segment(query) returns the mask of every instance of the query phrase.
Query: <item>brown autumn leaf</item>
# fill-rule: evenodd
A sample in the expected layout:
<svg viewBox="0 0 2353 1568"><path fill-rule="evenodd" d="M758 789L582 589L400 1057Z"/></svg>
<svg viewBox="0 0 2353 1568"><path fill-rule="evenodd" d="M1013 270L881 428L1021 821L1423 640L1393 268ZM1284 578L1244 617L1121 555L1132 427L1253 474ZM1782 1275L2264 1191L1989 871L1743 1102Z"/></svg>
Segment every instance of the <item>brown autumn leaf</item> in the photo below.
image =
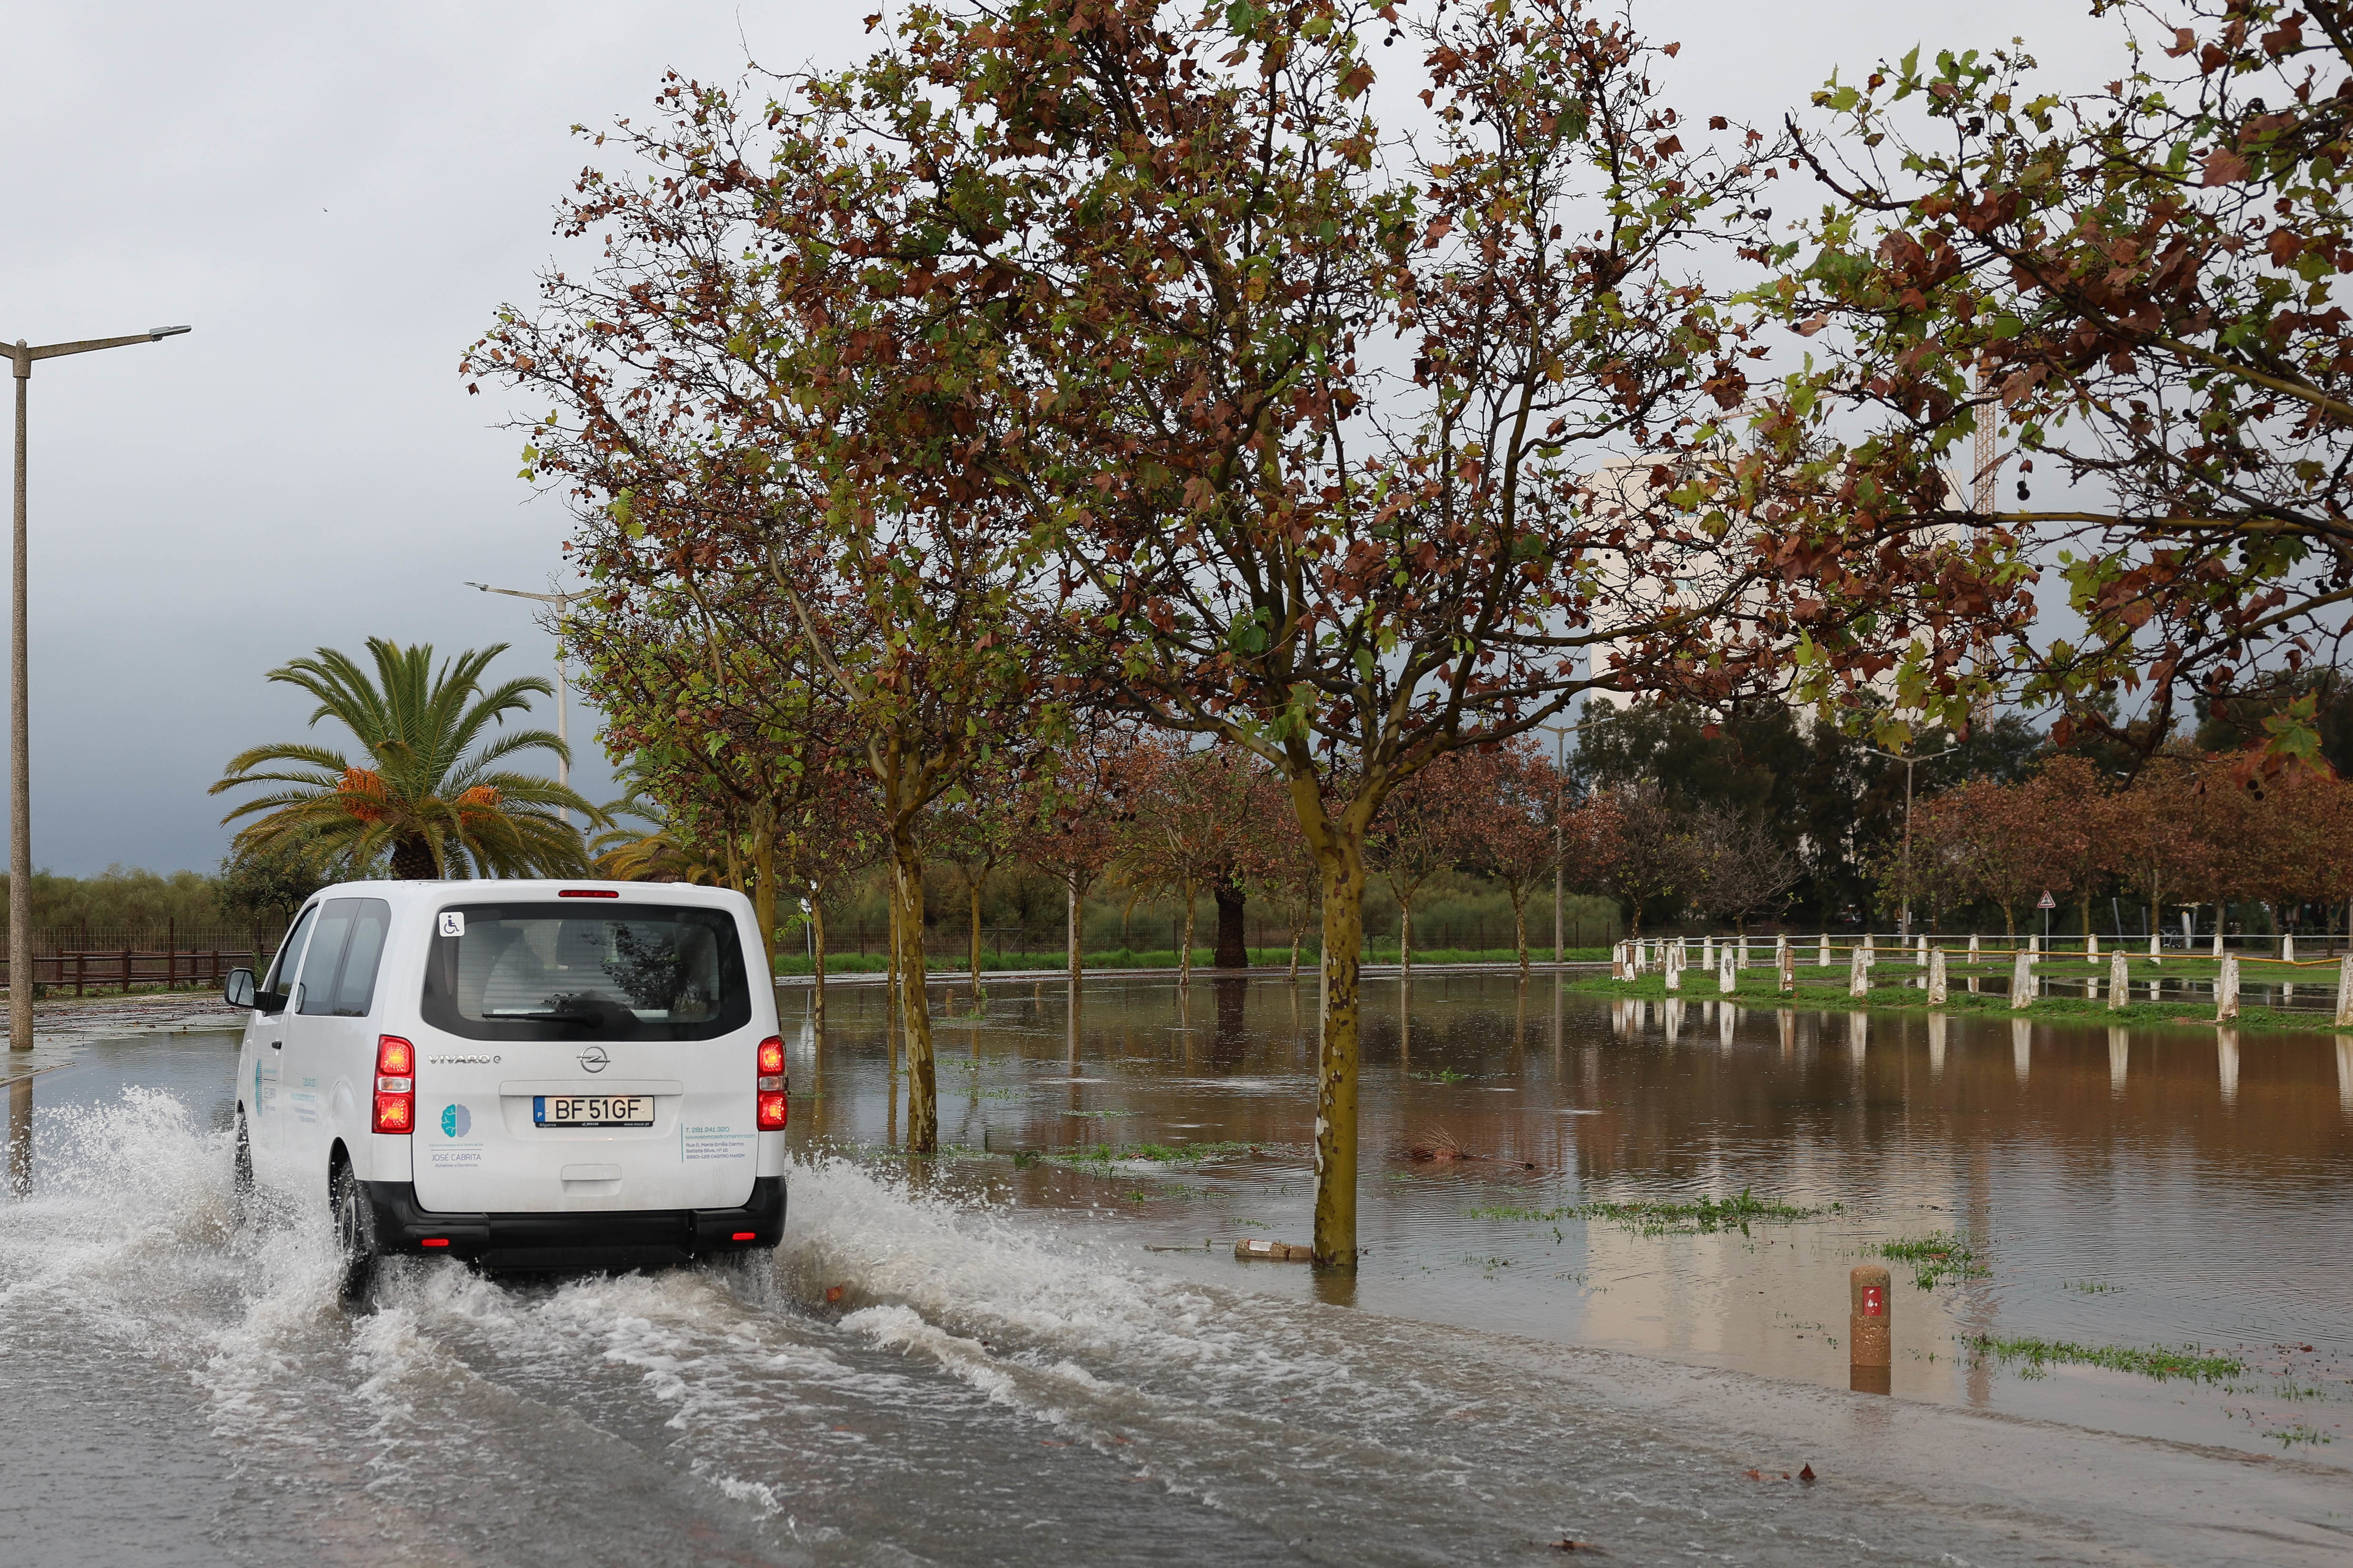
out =
<svg viewBox="0 0 2353 1568"><path fill-rule="evenodd" d="M2202 183L2209 186L2235 184L2244 181L2253 170L2248 158L2230 149L2219 147L2209 153L2202 164Z"/></svg>

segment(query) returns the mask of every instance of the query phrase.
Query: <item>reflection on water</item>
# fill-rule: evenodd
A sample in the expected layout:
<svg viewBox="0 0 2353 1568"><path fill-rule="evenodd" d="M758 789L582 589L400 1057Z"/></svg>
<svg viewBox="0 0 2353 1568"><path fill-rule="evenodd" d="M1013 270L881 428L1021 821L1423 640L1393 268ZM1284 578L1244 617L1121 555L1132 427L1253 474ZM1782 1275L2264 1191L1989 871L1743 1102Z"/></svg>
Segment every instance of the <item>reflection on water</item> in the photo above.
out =
<svg viewBox="0 0 2353 1568"><path fill-rule="evenodd" d="M501 1282L442 1259L390 1266L364 1310L341 1309L324 1205L238 1205L230 1185L233 1038L107 1042L33 1085L29 1192L0 1203L1 1563L666 1564L1523 1563L1571 1536L1630 1564L1710 1558L1759 1564L1877 1563L2224 1561L2259 1540L2266 1562L2341 1562L2342 1445L2262 1465L2068 1426L1978 1418L1968 1404L2256 1448L2284 1383L2316 1434L2343 1420L2342 1183L2353 1057L2330 1042L2246 1037L2235 1102L2221 1100L2212 1031L2130 1035L2120 1065L2106 1031L2036 1032L2031 1086L2005 1061L1999 1025L1879 1016L1856 1037L1845 1017L1688 1003L1672 1043L1662 1013L1499 981L1430 975L1378 993L1367 1037L1364 1267L1356 1276L1232 1259L1234 1237L1303 1237L1313 987L1203 979L1185 1002L1148 982L1091 989L1077 1015L1052 985L992 985L985 1016L942 1022L943 1111L963 1151L933 1163L888 1152L900 1115L877 992L843 988L794 1045L796 1160L786 1241L773 1257L643 1275ZM2293 1349L2295 1361L2225 1391L2061 1369L2040 1380L1952 1353L1956 1331ZM1894 1393L1907 1406L1848 1392L1848 1274L1877 1241L1935 1230L1983 1248L1988 1273L1923 1289L1893 1259ZM1723 1197L1749 1186L1814 1218L1660 1235L1567 1212L1578 1205ZM1198 1163L1137 1157L1145 1144L1193 1145ZM1462 1160L1402 1158L1444 1141Z"/></svg>
<svg viewBox="0 0 2353 1568"><path fill-rule="evenodd" d="M1885 1242L1950 1232L1976 1254L1983 1272L1920 1287L1897 1265L1894 1393L2277 1450L2279 1432L2353 1425L2353 1307L2342 1289L2353 1224L2341 1197L2353 1169L2353 1039L2189 1027L2141 1029L1957 1016L1746 1008L1714 1001L1596 999L1505 974L1429 973L1366 987L1361 1271L1344 1291L1358 1307L1848 1386L1843 1329L1846 1271ZM1311 1205L1313 984L1203 976L1187 997L1158 980L1092 983L1075 1015L1061 985L1008 987L943 1032L942 1124L948 1168L1021 1209L1083 1210L1145 1242L1197 1248L1154 1255L1165 1268L1299 1297L1336 1288L1302 1270L1230 1261L1236 1237L1307 1240ZM822 1047L807 1037L796 1071L822 1074L823 1098L796 1102L796 1133L811 1143L878 1152L892 1140L878 996L845 994ZM2198 1342L2273 1370L2233 1398L2079 1368L2027 1377L1965 1352L1962 1339L1985 1334L2137 1346ZM1800 1222L1659 1236L1570 1212L1586 1204L1725 1198L1743 1191L1821 1212ZM1444 1140L1472 1157L1437 1164L1398 1158L1406 1145ZM959 1154L981 1149L1042 1152L1037 1165ZM2353 1438L2296 1451L2353 1460Z"/></svg>

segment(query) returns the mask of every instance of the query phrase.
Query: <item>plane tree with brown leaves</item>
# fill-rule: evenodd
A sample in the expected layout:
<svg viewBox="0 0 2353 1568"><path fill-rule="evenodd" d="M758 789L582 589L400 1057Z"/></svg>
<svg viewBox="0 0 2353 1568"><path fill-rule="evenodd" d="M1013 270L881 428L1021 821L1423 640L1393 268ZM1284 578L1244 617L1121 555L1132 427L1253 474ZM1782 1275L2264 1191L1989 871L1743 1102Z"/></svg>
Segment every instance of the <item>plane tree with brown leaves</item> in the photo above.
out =
<svg viewBox="0 0 2353 1568"><path fill-rule="evenodd" d="M2053 81L2020 43L1995 49L1931 47L1834 77L1814 96L1815 121L1793 128L1796 156L1831 199L1774 257L1778 276L1753 297L1764 318L1813 335L1818 353L1756 407L1754 461L1781 475L1775 504L1861 519L1892 543L1931 529L1967 530L2004 565L1948 577L1953 603L1992 602L2043 567L2074 615L2016 618L2004 659L1971 668L1909 658L1902 676L1906 700L1954 724L2022 673L2025 696L2068 705L2062 725L2116 729L2147 750L2164 742L2184 697L2297 691L2310 668L2341 660L2353 610L2353 323L2342 303L2353 266L2353 6L2343 0L2092 0L2114 31L2112 61L2081 82ZM2308 690L2285 704L2242 772L2310 766L2320 743ZM2138 691L2147 700L2138 725L2119 724L2112 700ZM1995 488L1997 463L2009 463L2014 491Z"/></svg>
<svg viewBox="0 0 2353 1568"><path fill-rule="evenodd" d="M508 311L470 363L585 414L535 438L526 462L635 519L724 493L761 522L744 542L691 533L681 546L745 549L802 617L813 657L848 697L897 847L901 931L920 926L911 821L1053 690L1253 754L1280 773L1323 879L1324 1004L1317 1079L1315 1258L1344 1268L1355 1260L1359 964L1367 837L1388 795L1448 752L1511 737L1597 689L1717 699L1777 682L1793 656L1832 669L1873 663L1876 627L1934 573L1891 550L1853 570L1842 517L1714 509L1690 478L1746 394L1747 342L1689 259L1716 243L1762 245L1765 139L1670 107L1655 78L1672 53L1572 0L1430 13L1310 0L1186 11L1141 0L1016 0L913 7L858 68L786 82L768 101L674 80L659 122L617 132L651 178L586 174L565 226L612 238L601 269L549 279L540 312ZM1421 85L1430 129L1404 140L1370 116L1375 37ZM924 1028L919 960L905 970L914 1027ZM928 1102L929 1045L910 1044Z"/></svg>

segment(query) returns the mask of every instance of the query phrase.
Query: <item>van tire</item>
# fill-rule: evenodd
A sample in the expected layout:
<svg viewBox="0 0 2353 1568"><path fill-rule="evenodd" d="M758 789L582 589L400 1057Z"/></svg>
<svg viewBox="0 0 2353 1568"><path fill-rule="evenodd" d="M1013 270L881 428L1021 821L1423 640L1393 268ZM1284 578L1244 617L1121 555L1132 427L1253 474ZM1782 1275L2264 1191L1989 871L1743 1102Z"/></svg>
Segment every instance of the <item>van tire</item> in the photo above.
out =
<svg viewBox="0 0 2353 1568"><path fill-rule="evenodd" d="M337 1162L331 1177L331 1194L338 1258L338 1294L346 1304L360 1300L372 1283L379 1256L373 1206L348 1163Z"/></svg>

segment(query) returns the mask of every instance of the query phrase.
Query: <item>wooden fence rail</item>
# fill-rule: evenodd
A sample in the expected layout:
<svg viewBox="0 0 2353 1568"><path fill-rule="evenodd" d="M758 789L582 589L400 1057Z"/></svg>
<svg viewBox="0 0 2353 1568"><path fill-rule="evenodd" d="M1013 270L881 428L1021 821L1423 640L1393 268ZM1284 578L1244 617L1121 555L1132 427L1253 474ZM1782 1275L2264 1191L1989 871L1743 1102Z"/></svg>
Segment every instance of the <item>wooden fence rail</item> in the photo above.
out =
<svg viewBox="0 0 2353 1568"><path fill-rule="evenodd" d="M230 969L259 966L255 949L221 948L143 950L126 947L121 949L58 951L34 954L30 976L37 987L70 988L78 997L96 989L119 990L127 994L137 986L160 984L168 991L185 985L218 987ZM7 959L0 956L0 988L13 980ZM258 955L265 963L269 955L266 949Z"/></svg>

